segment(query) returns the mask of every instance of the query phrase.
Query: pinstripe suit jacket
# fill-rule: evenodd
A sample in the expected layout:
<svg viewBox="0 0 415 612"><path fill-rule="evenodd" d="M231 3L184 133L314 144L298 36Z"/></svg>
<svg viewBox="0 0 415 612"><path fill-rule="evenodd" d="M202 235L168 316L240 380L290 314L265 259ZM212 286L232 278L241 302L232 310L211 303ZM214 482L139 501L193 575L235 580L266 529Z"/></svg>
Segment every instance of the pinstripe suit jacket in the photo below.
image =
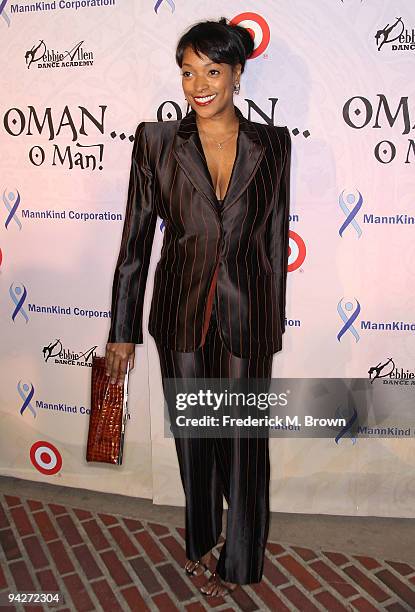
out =
<svg viewBox="0 0 415 612"><path fill-rule="evenodd" d="M125 221L112 290L112 316L108 342L143 343L142 322L143 304L151 250L158 215L165 224L163 247L155 273L148 329L156 341L178 351L191 352L203 345L213 303L216 299L220 335L229 351L240 358L258 354L272 354L280 350L285 326L285 306L288 251L288 232L291 142L288 129L250 121L235 107L239 122L236 158L223 204L219 207L196 124L196 114L193 110L181 120L162 122L142 122L137 127L133 149Z"/></svg>

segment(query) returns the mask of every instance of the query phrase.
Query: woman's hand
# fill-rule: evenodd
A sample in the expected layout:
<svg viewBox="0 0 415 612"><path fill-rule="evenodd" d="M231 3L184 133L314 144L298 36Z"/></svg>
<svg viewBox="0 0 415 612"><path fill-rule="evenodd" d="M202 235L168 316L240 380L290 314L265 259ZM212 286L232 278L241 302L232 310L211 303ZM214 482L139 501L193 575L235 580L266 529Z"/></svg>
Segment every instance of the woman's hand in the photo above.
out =
<svg viewBox="0 0 415 612"><path fill-rule="evenodd" d="M120 386L124 385L124 380L127 369L127 364L130 363L130 369L134 368L135 348L135 343L107 343L106 348L106 371L111 383L116 383Z"/></svg>

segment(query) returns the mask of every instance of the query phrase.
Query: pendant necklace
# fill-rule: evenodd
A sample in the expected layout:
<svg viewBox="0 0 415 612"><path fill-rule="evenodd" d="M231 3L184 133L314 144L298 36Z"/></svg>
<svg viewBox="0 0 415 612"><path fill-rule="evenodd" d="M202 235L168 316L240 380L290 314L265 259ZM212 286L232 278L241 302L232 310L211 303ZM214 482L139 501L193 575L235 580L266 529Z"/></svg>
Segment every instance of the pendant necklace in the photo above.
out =
<svg viewBox="0 0 415 612"><path fill-rule="evenodd" d="M223 149L223 145L237 134L237 132L232 134L227 138L224 140L220 142L217 141L208 134L204 132L203 134L213 141L217 146L219 150Z"/></svg>

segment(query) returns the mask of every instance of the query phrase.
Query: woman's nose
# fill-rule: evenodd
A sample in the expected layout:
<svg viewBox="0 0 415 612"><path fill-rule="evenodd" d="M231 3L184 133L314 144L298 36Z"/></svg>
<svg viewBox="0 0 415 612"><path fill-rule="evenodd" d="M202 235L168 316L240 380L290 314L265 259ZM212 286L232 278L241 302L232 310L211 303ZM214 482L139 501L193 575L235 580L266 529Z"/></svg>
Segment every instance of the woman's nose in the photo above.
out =
<svg viewBox="0 0 415 612"><path fill-rule="evenodd" d="M207 89L207 85L206 81L204 77L200 78L196 78L194 85L197 92L202 92Z"/></svg>

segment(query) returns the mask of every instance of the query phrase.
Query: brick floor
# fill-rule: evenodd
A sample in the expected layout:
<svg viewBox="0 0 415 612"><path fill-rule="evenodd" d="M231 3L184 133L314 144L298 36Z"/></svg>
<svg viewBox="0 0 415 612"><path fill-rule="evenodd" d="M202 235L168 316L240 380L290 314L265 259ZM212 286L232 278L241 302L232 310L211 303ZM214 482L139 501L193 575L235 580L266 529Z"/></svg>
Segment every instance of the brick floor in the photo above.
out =
<svg viewBox="0 0 415 612"><path fill-rule="evenodd" d="M341 551L323 551L273 542L268 543L264 567L264 576L261 583L237 589L231 596L206 599L198 590L206 577L189 578L184 571L184 531L178 527L124 517L7 495L0 495L0 596L15 591L60 591L65 601L55 606L55 610L76 612L129 610L136 611L168 611L200 612L204 610L252 612L266 610L283 612L340 611L356 611L367 612L381 610L392 612L415 611L415 566L396 559L382 560L363 555L352 556ZM0 605L1 610L46 610L52 608L30 605L4 608ZM213 551L217 558L221 544Z"/></svg>

